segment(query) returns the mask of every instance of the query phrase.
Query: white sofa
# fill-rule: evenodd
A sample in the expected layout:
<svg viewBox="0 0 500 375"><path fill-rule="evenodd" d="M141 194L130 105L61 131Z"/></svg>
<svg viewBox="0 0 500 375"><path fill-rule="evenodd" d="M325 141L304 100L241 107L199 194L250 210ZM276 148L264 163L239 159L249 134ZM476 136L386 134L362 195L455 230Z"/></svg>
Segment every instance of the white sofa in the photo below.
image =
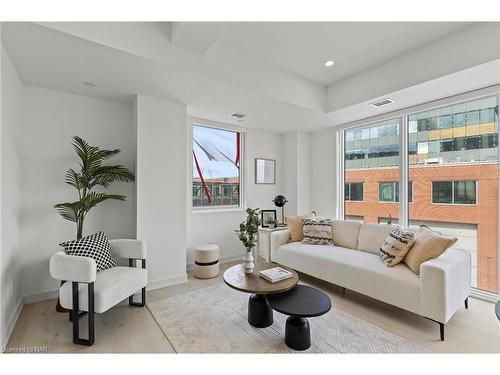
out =
<svg viewBox="0 0 500 375"><path fill-rule="evenodd" d="M403 263L387 268L379 258L379 248L393 226L382 224L372 224L343 220L334 220L334 245L310 245L297 242L289 243L289 230L276 231L271 234L271 256L273 261L301 272L415 313L439 323L440 327L441 340L444 340L444 325L463 304L468 308L468 298L471 288L471 254L467 251L454 248L450 248L437 258L421 264L420 276L416 275Z"/></svg>
<svg viewBox="0 0 500 375"><path fill-rule="evenodd" d="M95 259L88 257L68 255L63 251L58 251L51 256L50 263L50 274L55 280L65 281L59 289L59 297L61 306L70 310L70 320L73 320L73 340L74 344L93 345L94 341L94 313L103 313L120 302L128 298L129 305L143 307L146 302L146 288L148 277L146 267L146 245L142 241L130 239L116 239L109 241L113 258L129 259L129 267L118 266L97 272ZM88 339L82 339L79 335L79 319L80 311L88 312L89 326ZM135 293L141 289L141 302L134 302L133 298ZM136 262L141 259L142 268L136 268Z"/></svg>

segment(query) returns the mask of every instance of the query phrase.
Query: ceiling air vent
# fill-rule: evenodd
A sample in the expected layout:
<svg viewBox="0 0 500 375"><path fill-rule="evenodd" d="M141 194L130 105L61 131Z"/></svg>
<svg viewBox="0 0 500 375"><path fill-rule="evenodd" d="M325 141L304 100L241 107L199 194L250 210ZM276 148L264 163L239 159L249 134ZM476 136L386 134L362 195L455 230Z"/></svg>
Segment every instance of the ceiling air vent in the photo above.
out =
<svg viewBox="0 0 500 375"><path fill-rule="evenodd" d="M379 107L393 103L394 103L394 100L389 98L386 98L372 103L370 103L372 106Z"/></svg>
<svg viewBox="0 0 500 375"><path fill-rule="evenodd" d="M241 113L235 112L231 112L233 113L228 114L228 116L233 118L235 119L242 120L245 116L246 118L246 115Z"/></svg>

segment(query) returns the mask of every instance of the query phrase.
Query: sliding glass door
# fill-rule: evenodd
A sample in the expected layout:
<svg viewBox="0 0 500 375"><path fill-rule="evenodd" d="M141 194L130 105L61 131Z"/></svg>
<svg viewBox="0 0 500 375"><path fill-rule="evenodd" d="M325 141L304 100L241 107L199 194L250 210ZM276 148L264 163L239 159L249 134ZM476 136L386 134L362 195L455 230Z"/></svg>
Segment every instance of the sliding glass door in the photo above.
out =
<svg viewBox="0 0 500 375"><path fill-rule="evenodd" d="M402 223L417 228L423 223L435 230L458 237L456 246L470 251L472 256L472 285L478 290L498 294L498 104L497 96L493 96L418 112L405 114L397 118L350 128L343 130L343 137L344 195L344 218L374 223Z"/></svg>

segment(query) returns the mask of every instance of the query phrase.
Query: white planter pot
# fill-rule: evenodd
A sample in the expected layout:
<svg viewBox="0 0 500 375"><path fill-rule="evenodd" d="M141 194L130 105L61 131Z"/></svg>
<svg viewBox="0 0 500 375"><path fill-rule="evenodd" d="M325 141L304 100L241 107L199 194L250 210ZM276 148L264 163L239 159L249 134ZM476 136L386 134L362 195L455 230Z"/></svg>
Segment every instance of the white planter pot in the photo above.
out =
<svg viewBox="0 0 500 375"><path fill-rule="evenodd" d="M254 265L254 259L251 249L249 252L248 249L245 253L245 255L243 258L243 265L246 274L250 274L253 273Z"/></svg>

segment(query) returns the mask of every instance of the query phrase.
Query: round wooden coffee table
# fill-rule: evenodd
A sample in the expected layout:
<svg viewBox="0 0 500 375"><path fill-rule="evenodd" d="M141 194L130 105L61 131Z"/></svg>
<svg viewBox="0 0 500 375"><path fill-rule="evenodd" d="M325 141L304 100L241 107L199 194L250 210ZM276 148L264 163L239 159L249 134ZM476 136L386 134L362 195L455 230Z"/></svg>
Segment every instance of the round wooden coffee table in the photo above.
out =
<svg viewBox="0 0 500 375"><path fill-rule="evenodd" d="M239 291L247 293L252 293L249 298L248 307L248 320L249 324L255 327L262 328L270 326L273 322L273 311L267 300L266 295L280 293L287 291L295 287L299 280L296 272L288 268L280 266L292 272L293 276L288 279L274 283L272 283L259 276L259 271L266 269L277 267L277 265L271 263L257 262L252 274L246 274L242 264L231 267L224 272L223 279L228 286Z"/></svg>

